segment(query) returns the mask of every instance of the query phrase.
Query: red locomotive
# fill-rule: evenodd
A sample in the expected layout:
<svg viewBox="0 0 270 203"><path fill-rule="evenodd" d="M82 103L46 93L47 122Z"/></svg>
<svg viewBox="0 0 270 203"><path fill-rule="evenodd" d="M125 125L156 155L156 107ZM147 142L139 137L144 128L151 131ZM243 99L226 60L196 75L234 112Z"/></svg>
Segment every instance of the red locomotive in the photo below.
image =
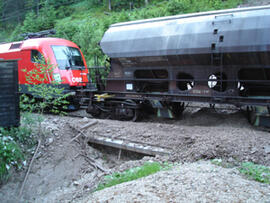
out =
<svg viewBox="0 0 270 203"><path fill-rule="evenodd" d="M27 72L31 70L36 68L36 59L40 59L44 58L47 63L48 61L55 67L51 76L49 83L53 81L59 82L59 86L65 89L65 92L71 92L75 93L77 89L86 88L86 84L88 83L88 71L85 59L83 55L78 46L74 43L70 41L64 39L56 38L35 38L31 39L27 39L22 41L0 44L0 59L11 60L18 60L18 70L19 82L21 89L21 93L27 93L27 89L25 84L28 84L26 77ZM23 71L24 68L27 71Z"/></svg>

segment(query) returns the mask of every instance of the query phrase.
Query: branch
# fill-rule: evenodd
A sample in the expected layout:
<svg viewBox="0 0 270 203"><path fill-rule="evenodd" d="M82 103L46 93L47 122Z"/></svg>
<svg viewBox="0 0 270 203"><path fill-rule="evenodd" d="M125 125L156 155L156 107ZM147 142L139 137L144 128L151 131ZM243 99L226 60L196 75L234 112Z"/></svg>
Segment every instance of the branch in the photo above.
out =
<svg viewBox="0 0 270 203"><path fill-rule="evenodd" d="M41 144L41 140L39 140L38 143L38 145L32 158L29 166L25 177L19 193L19 197L21 197L22 193L23 190L28 177L31 169L32 168L32 164L33 164L35 158Z"/></svg>

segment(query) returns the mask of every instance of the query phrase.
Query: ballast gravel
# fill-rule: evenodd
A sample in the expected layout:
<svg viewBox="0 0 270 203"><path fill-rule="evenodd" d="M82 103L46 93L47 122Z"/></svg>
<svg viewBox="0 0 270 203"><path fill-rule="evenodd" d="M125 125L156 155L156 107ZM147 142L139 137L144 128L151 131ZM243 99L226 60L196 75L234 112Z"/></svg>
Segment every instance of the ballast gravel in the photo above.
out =
<svg viewBox="0 0 270 203"><path fill-rule="evenodd" d="M80 202L87 203L107 202L111 203L146 202L157 202L161 203L176 202L257 202L270 202L270 185L265 184L246 179L246 178L241 175L236 168L230 169L217 166L208 161L201 161L193 163L187 163L176 166L169 170L159 172L150 176L133 181L124 183L95 192Z"/></svg>

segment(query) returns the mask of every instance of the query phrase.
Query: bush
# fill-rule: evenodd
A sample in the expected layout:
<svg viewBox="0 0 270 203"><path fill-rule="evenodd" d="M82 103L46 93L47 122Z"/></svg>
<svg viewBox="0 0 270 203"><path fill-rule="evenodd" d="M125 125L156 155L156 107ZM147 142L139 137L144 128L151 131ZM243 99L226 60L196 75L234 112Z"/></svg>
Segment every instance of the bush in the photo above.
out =
<svg viewBox="0 0 270 203"><path fill-rule="evenodd" d="M22 162L24 159L23 155L18 145L14 140L12 136L6 135L1 131L4 129L1 129L0 132L0 184L4 181L6 180L9 169L13 166L17 168L19 168L22 166Z"/></svg>
<svg viewBox="0 0 270 203"><path fill-rule="evenodd" d="M175 15L183 13L187 13L190 8L191 6L192 8L192 0L171 0L173 1L169 1L167 6L167 10L170 14L171 15Z"/></svg>
<svg viewBox="0 0 270 203"><path fill-rule="evenodd" d="M26 14L25 20L23 21L22 32L25 33L32 32L36 32L49 29L54 28L57 17L56 16L57 12L56 12L55 8L49 5L45 5L44 7L40 9L39 15L37 15L32 11Z"/></svg>
<svg viewBox="0 0 270 203"><path fill-rule="evenodd" d="M19 169L26 164L24 157L25 150L32 148L36 143L36 138L33 134L32 130L37 124L37 118L31 114L27 113L23 113L21 116L21 126L17 128L13 128L9 129L0 128L0 184L7 180L9 171L12 167L16 167L14 168Z"/></svg>
<svg viewBox="0 0 270 203"><path fill-rule="evenodd" d="M68 102L67 99L70 95L68 93L64 95L64 88L59 88L58 86L61 81L56 81L53 75L53 71L55 66L48 61L46 64L44 57L43 59L36 59L35 68L31 70L23 69L21 70L26 73L26 81L28 82L27 87L28 90L35 99L32 99L25 95L24 94L21 100L21 107L25 110L32 112L33 109L42 115L47 109L50 112L57 114L66 114L63 110L67 109Z"/></svg>

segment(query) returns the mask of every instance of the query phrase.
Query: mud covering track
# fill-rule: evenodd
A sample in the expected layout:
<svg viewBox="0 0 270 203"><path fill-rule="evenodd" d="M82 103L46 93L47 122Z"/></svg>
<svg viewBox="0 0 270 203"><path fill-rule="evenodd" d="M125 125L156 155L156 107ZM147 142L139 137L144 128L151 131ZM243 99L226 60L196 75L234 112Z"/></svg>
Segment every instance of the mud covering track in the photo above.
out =
<svg viewBox="0 0 270 203"><path fill-rule="evenodd" d="M229 112L218 112L212 109L202 108L203 109L186 111L181 120L176 121L166 120L153 120L145 122L128 122L109 120L99 120L99 124L87 131L88 136L102 136L112 138L117 138L164 147L172 149L173 153L169 155L169 160L182 162L187 161L196 161L202 159L206 159L221 158L229 160L246 161L251 161L270 166L270 134L264 129L254 127L249 124L243 112L239 111Z"/></svg>
<svg viewBox="0 0 270 203"><path fill-rule="evenodd" d="M243 113L238 111L230 112L217 112L211 109L201 108L203 109L187 109L180 120L174 120L146 119L140 122L129 122L110 120L98 120L97 124L88 128L85 132L86 136L99 135L130 140L172 149L173 152L167 156L157 156L155 160L162 161L166 161L170 160L176 163L186 161L191 162L203 159L221 158L234 163L239 163L243 161L251 161L270 166L270 136L269 132L259 128L255 128L248 123ZM77 202L77 198L82 198L90 194L94 186L99 181L93 181L95 177L99 177L101 172L94 169L87 161L84 157L80 156L82 150L87 153L87 156L106 169L113 171L121 171L136 166L142 165L144 161L126 162L131 159L125 159L121 155L121 160L117 160L118 149L115 157L110 155L113 153L105 154L87 145L83 150L76 140L70 142L78 133L70 128L70 124L82 126L88 122L92 122L97 119L85 118L77 118L53 116L47 116L43 124L47 132L45 143L43 143L28 178L23 194L23 200L33 202ZM17 196L26 171L22 171L19 173L14 173L9 182L0 188L0 196L1 202L19 202L13 198Z"/></svg>

